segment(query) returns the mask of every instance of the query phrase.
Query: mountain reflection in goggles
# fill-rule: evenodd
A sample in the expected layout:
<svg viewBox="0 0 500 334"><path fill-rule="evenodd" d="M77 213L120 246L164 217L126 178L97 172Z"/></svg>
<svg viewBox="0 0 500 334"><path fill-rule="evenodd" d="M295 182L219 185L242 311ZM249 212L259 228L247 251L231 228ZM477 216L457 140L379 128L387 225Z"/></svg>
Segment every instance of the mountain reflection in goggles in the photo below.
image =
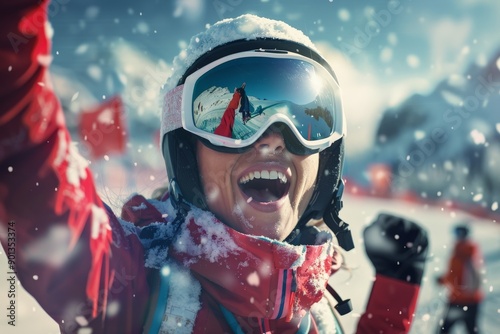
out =
<svg viewBox="0 0 500 334"><path fill-rule="evenodd" d="M335 121L336 91L332 86L330 74L320 66L297 59L253 57L245 57L231 60L219 65L200 76L196 81L193 90L193 121L196 128L206 133L217 134L239 140L249 139L269 124L287 119L287 123L294 126L305 141L314 141L328 138L335 130ZM245 90L235 95L235 88L239 87L246 83Z"/></svg>

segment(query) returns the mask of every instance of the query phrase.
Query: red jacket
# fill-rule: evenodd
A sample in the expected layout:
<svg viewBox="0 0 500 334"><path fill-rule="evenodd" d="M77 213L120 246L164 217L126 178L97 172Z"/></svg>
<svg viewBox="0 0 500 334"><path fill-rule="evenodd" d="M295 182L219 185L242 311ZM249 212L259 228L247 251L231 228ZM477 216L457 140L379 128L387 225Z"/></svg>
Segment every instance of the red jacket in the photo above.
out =
<svg viewBox="0 0 500 334"><path fill-rule="evenodd" d="M233 92L233 96L228 105L224 113L220 123L214 131L214 133L223 136L231 138L232 136L233 129L235 118L235 111L238 106L240 102L240 98L241 96L239 92Z"/></svg>
<svg viewBox="0 0 500 334"><path fill-rule="evenodd" d="M138 236L134 226L118 219L103 204L96 192L92 177L85 160L78 155L70 142L61 107L51 87L47 69L50 62L50 43L46 29L47 1L34 0L0 1L0 171L0 222L2 226L1 241L9 257L11 269L15 270L22 285L60 326L63 333L74 333L81 327L90 327L93 333L141 333L148 318L150 301L157 292L150 273L159 271L145 266L145 256L149 250ZM365 314L360 319L358 333L400 333L407 332L416 303L419 287L377 276ZM205 325L194 328L195 333L229 331L228 317L221 317L218 295L194 268L188 266L199 281L203 290L199 302L202 307L196 315L196 322ZM171 258L184 265L184 261L173 254ZM308 305L307 299L294 298L302 299L301 305ZM224 304L233 309L232 300ZM263 326L256 324L253 328L257 331ZM314 333L315 326L311 325L309 333ZM153 210L147 214L156 215Z"/></svg>
<svg viewBox="0 0 500 334"><path fill-rule="evenodd" d="M470 240L466 239L456 242L452 255L449 261L447 273L440 278L440 283L445 284L449 289L449 302L465 305L470 304L477 304L484 298L481 288L481 275L480 271L482 258L478 246Z"/></svg>

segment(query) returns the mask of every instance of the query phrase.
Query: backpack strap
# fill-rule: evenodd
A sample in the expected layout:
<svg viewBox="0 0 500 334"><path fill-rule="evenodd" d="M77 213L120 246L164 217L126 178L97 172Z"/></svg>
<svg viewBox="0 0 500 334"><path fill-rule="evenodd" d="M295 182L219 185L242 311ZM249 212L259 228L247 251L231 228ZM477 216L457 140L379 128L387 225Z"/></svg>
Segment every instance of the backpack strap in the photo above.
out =
<svg viewBox="0 0 500 334"><path fill-rule="evenodd" d="M159 334L161 326L166 309L170 285L170 275L162 275L159 270L154 270L148 279L152 293L150 295L150 300L148 310L148 315L144 327L143 334Z"/></svg>
<svg viewBox="0 0 500 334"><path fill-rule="evenodd" d="M219 306L226 321L231 328L233 334L244 334L244 333L236 318L233 313L232 313L228 310L221 304L219 304Z"/></svg>
<svg viewBox="0 0 500 334"><path fill-rule="evenodd" d="M185 334L192 333L197 316L202 306L200 301L201 287L200 283L192 276L188 270L172 262L167 264L161 269L151 273L152 277L151 284L150 303L148 309L148 313L144 328L143 334L164 334L168 333Z"/></svg>

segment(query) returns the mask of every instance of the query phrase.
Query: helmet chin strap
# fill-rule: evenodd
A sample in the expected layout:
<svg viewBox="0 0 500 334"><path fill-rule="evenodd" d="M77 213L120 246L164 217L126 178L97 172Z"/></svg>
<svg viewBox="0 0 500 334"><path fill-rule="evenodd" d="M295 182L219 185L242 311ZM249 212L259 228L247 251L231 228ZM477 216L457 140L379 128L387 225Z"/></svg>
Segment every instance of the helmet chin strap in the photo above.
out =
<svg viewBox="0 0 500 334"><path fill-rule="evenodd" d="M344 250L348 251L354 248L354 244L352 236L351 231L348 224L339 217L339 213L342 208L343 204L342 200L342 196L344 185L343 181L340 179L337 189L333 194L332 199L330 203L325 211L323 215L323 219L325 223L331 230L335 235L337 239L339 244Z"/></svg>
<svg viewBox="0 0 500 334"><path fill-rule="evenodd" d="M342 171L343 143L341 139L329 148L320 152L320 163L315 190L307 208L299 220L294 231L284 240L291 243L300 239L300 235L305 228L310 220L322 219L327 226L335 235L341 248L348 251L354 248L354 244L349 225L339 217L339 213L343 206L342 197L344 189L344 183L341 176Z"/></svg>
<svg viewBox="0 0 500 334"><path fill-rule="evenodd" d="M174 179L173 178L170 184L170 189L169 189L171 197L171 202L173 206L176 210L178 216L181 216L185 217L190 209L190 205L186 202L182 196L176 180Z"/></svg>
<svg viewBox="0 0 500 334"><path fill-rule="evenodd" d="M341 179L337 188L332 195L332 197L323 214L323 221L334 234L336 236L339 246L346 251L349 251L355 247L349 225L339 217L339 213L343 205L343 203L341 199L344 185ZM302 218L300 223L297 227L285 240L285 241L293 244L297 239L305 228L307 227L307 221Z"/></svg>

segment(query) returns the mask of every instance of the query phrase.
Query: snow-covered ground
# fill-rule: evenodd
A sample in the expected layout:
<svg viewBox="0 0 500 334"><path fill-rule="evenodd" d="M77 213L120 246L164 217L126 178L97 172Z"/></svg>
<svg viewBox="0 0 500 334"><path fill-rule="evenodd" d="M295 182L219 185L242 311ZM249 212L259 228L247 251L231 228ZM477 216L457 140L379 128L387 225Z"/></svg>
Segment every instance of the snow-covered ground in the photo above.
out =
<svg viewBox="0 0 500 334"><path fill-rule="evenodd" d="M364 309L364 305L369 294L374 273L363 251L362 229L381 211L399 214L418 222L427 228L430 238L430 254L413 327L411 333L433 333L442 314L445 301L445 291L434 283L436 276L445 270L449 253L453 243L451 230L454 223L467 216L464 213L411 203L391 200L361 197L345 196L345 205L341 215L351 226L357 247L344 255L352 268L351 272L340 272L331 280L343 298L351 298L355 310L342 318L347 333L354 333L355 325ZM473 224L472 237L479 241L485 260L484 288L486 296L480 315L480 325L483 333L496 333L500 323L500 224L478 219ZM4 314L0 318L0 333L59 333L58 327L54 321L50 319L33 298L20 287L17 288L16 311L16 327L7 324L7 274L2 272L5 277L0 278L0 308ZM5 255L0 257L0 267L5 269L6 263ZM463 328L456 328L455 333L463 333Z"/></svg>

